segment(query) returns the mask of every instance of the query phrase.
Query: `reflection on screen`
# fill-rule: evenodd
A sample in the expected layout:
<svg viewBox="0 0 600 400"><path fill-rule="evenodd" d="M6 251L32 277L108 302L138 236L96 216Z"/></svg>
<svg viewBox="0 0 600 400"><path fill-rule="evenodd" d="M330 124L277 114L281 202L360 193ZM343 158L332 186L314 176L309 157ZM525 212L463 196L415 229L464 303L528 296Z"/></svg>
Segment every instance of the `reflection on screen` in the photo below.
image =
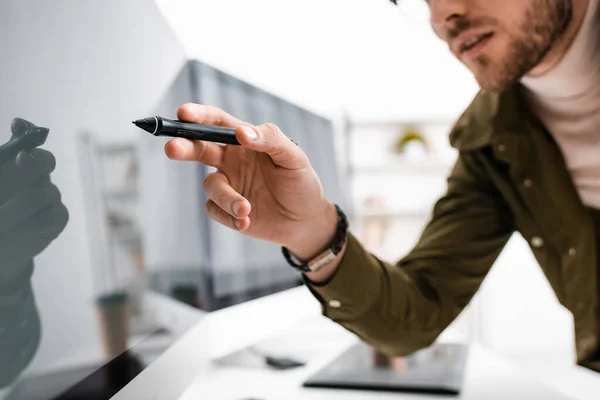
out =
<svg viewBox="0 0 600 400"><path fill-rule="evenodd" d="M150 290L144 252L140 207L138 133L130 126L132 118L151 112L185 60L181 47L154 3L143 0L94 2L5 0L0 5L0 55L0 229L0 399L108 399L146 368L205 314L200 309ZM152 32L136 29L129 22L138 20L153 27ZM165 63L155 63L157 50L165 57Z"/></svg>

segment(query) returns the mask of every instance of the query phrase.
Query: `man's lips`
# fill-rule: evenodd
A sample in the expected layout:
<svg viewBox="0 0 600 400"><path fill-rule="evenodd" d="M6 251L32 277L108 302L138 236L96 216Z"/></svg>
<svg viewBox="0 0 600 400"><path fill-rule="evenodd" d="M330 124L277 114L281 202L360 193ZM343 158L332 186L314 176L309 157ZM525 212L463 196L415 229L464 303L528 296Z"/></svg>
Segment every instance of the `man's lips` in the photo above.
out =
<svg viewBox="0 0 600 400"><path fill-rule="evenodd" d="M469 32L465 32L452 42L452 49L455 54L460 57L470 54L483 47L483 46L489 39L493 37L494 33L489 31L480 31L478 32L473 31Z"/></svg>

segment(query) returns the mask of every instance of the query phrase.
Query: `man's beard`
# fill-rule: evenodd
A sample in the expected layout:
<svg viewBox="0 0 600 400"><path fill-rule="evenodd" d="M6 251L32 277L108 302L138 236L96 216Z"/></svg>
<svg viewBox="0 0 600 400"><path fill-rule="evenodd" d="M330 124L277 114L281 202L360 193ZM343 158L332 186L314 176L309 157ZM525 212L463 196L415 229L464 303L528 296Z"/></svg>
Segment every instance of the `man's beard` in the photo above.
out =
<svg viewBox="0 0 600 400"><path fill-rule="evenodd" d="M480 65L476 78L481 88L487 91L500 91L517 82L544 59L549 52L566 31L573 16L572 0L533 0L524 17L519 33L510 37L506 59L496 61L491 57L481 55L473 61Z"/></svg>

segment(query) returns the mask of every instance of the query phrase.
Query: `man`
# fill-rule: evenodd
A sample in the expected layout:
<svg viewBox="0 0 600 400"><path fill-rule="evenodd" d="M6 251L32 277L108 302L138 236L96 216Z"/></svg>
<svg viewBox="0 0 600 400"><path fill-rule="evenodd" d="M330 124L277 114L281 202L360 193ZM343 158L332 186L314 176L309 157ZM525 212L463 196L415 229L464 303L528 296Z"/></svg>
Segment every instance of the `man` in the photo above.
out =
<svg viewBox="0 0 600 400"><path fill-rule="evenodd" d="M392 266L369 254L351 233L346 232L343 215L322 195L320 183L305 154L271 123L255 127L212 107L184 104L177 113L181 119L233 127L242 146L226 146L175 139L166 145L166 154L173 159L198 161L219 169L205 179L204 188L209 199L205 209L212 218L249 236L281 244L290 263L304 270L308 287L322 304L324 314L375 346L392 355L405 355L431 344L470 301L510 236L517 230L528 242L561 303L573 313L576 333L577 363L600 372L599 329L600 318L599 301L600 193L600 105L599 0L430 0L431 24L436 34L447 43L451 51L474 75L482 89L451 131L450 142L460 153L449 178L447 192L436 204L432 218L412 252Z"/></svg>

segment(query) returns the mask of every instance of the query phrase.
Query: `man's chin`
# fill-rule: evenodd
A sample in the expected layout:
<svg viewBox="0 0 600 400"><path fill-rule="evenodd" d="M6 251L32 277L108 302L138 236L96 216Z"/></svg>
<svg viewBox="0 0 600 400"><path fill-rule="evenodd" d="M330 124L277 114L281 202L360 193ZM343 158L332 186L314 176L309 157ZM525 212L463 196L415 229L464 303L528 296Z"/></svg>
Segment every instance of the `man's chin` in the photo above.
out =
<svg viewBox="0 0 600 400"><path fill-rule="evenodd" d="M498 66L498 60L494 60L487 56L481 56L470 65L467 65L477 82L481 90L488 92L498 92L503 91L510 87L517 79L512 79L506 68Z"/></svg>
<svg viewBox="0 0 600 400"><path fill-rule="evenodd" d="M501 92L506 90L514 84L516 80L514 79L491 79L490 76L481 76L475 75L475 78L481 90L485 92Z"/></svg>

